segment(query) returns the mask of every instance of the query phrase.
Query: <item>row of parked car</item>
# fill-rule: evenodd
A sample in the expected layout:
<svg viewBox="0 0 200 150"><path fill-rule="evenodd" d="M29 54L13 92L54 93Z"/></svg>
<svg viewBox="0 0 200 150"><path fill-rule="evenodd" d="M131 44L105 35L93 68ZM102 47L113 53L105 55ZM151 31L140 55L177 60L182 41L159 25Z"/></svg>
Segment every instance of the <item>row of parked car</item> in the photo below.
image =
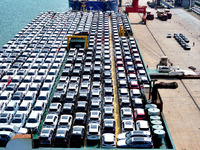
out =
<svg viewBox="0 0 200 150"><path fill-rule="evenodd" d="M190 50L191 49L189 45L186 43L189 43L189 41L186 36L181 33L179 35L175 33L174 32L174 37L175 39L181 46L182 47L186 50Z"/></svg>
<svg viewBox="0 0 200 150"><path fill-rule="evenodd" d="M65 24L69 18L70 12L54 14L52 11L47 13L42 13L23 29L10 41L0 50L0 66L1 70L0 83L0 112L1 110L0 119L1 131L0 135L6 137L6 140L0 138L0 145L3 146L10 140L15 133L37 132L41 121L43 120L43 116L50 100L50 94L66 54L66 50L62 48L63 39L70 26L70 20L69 25ZM60 104L50 106L52 110ZM28 130L24 130L25 126ZM7 132L1 130L3 130L9 131ZM73 20L71 20L72 25Z"/></svg>
<svg viewBox="0 0 200 150"><path fill-rule="evenodd" d="M89 46L87 51L84 51L84 49L70 49L67 60L52 100L50 107L58 103L57 100L64 100L59 102L62 106L60 114L56 114L58 118L58 121L54 122L52 118L51 123L57 126L57 131L53 130L55 135L51 136L50 132L48 132L51 137L52 141L55 139L54 146L57 146L56 138L58 137L58 133L61 129L60 123L62 115L67 115L71 117L71 122L65 121L65 125L62 130L66 129L67 133L68 133L65 137L66 141L64 146L67 146L69 138L71 142L70 147L76 146L82 146L84 139L87 138L87 144L93 144L93 141L99 142L101 137L101 133L106 134L102 136L106 138L103 141L109 140L108 139L107 135L115 141L114 135L115 131L114 114L114 102L112 85L111 66L109 46L109 39L103 39L97 36L104 34L105 36L109 35L108 20L107 14L102 14L94 13L93 20L91 27L91 35L89 41ZM42 133L47 130L48 127L46 123L47 117L52 114L49 108L49 112L45 120L43 125L43 129L40 136L41 145L51 144L53 143L44 142L43 137L47 135ZM57 94L64 95L63 98L57 98ZM76 69L80 69L78 74L74 73ZM105 143L101 145L105 147L110 145ZM73 145L75 141L76 145ZM78 29L80 28L78 25ZM81 143L79 145L77 143Z"/></svg>
<svg viewBox="0 0 200 150"><path fill-rule="evenodd" d="M144 109L144 102L143 97L141 92L141 88L143 88L144 84L148 86L149 82L141 59L134 39L128 39L124 37L119 38L118 31L117 33L118 27L116 21L116 16L112 13L112 23L113 29L112 31L114 35L113 39L115 52L115 56L116 72L118 84L118 93L120 106L121 124L123 133L118 135L117 148L132 148L136 147L139 148L143 148L152 147L152 141L149 123L148 123Z"/></svg>

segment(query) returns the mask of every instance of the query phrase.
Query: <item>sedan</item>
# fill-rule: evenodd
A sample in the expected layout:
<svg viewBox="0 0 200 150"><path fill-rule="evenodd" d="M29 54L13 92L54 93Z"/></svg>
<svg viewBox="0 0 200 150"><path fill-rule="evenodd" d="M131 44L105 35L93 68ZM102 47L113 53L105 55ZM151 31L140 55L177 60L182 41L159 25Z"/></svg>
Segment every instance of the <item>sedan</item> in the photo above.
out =
<svg viewBox="0 0 200 150"><path fill-rule="evenodd" d="M115 136L113 133L104 133L102 136L102 148L115 148L116 147Z"/></svg>
<svg viewBox="0 0 200 150"><path fill-rule="evenodd" d="M117 140L123 140L134 137L151 137L151 133L149 131L145 131L137 130L135 131L125 132L120 134L117 136Z"/></svg>
<svg viewBox="0 0 200 150"><path fill-rule="evenodd" d="M117 143L117 147L120 148L152 148L153 146L152 140L151 138L143 137L132 137L134 138L130 138L125 140L119 140Z"/></svg>

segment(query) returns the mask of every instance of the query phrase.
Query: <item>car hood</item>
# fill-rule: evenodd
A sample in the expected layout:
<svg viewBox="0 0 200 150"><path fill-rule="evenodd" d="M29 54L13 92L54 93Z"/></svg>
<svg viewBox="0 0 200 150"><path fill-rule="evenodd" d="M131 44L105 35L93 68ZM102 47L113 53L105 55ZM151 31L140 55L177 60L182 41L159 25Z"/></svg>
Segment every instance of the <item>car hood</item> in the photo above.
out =
<svg viewBox="0 0 200 150"><path fill-rule="evenodd" d="M28 128L33 128L37 127L37 124L33 123L27 123L26 126Z"/></svg>
<svg viewBox="0 0 200 150"><path fill-rule="evenodd" d="M120 140L117 142L117 146L126 146L126 140Z"/></svg>
<svg viewBox="0 0 200 150"><path fill-rule="evenodd" d="M117 139L120 140L127 138L126 137L126 133L122 133L118 135Z"/></svg>
<svg viewBox="0 0 200 150"><path fill-rule="evenodd" d="M19 128L21 129L17 132L20 134L24 134L28 133L28 130L25 128Z"/></svg>

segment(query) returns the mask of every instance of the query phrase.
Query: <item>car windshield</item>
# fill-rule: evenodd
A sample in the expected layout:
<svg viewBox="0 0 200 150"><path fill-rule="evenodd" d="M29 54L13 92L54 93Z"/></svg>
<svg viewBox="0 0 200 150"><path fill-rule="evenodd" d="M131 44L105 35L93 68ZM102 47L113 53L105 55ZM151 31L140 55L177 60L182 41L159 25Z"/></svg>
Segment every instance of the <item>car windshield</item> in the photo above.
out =
<svg viewBox="0 0 200 150"><path fill-rule="evenodd" d="M2 119L4 118L0 119L0 123L7 123L7 119Z"/></svg>
<svg viewBox="0 0 200 150"><path fill-rule="evenodd" d="M43 131L40 133L45 134L49 133L49 130L43 129L45 130L41 130Z"/></svg>
<svg viewBox="0 0 200 150"><path fill-rule="evenodd" d="M23 99L26 100L32 100L32 97L28 96L27 96Z"/></svg>
<svg viewBox="0 0 200 150"><path fill-rule="evenodd" d="M72 130L75 132L77 132L81 130L81 128L80 127L76 127Z"/></svg>
<svg viewBox="0 0 200 150"><path fill-rule="evenodd" d="M32 87L28 90L31 91L37 91L37 88L33 87Z"/></svg>
<svg viewBox="0 0 200 150"><path fill-rule="evenodd" d="M37 123L37 120L33 118L29 118L31 119L28 119L28 123Z"/></svg>
<svg viewBox="0 0 200 150"><path fill-rule="evenodd" d="M38 111L42 110L42 107L40 106L36 106L32 109Z"/></svg>
<svg viewBox="0 0 200 150"><path fill-rule="evenodd" d="M0 100L7 100L7 96L0 96Z"/></svg>
<svg viewBox="0 0 200 150"><path fill-rule="evenodd" d="M8 111L13 111L14 109L14 107L6 107L5 110Z"/></svg>
<svg viewBox="0 0 200 150"><path fill-rule="evenodd" d="M18 111L19 110L22 111L26 111L27 109L27 107L19 107Z"/></svg>
<svg viewBox="0 0 200 150"><path fill-rule="evenodd" d="M40 90L43 91L49 91L49 88L48 87L44 87Z"/></svg>
<svg viewBox="0 0 200 150"><path fill-rule="evenodd" d="M21 119L15 119L11 122L14 123L21 123Z"/></svg>
<svg viewBox="0 0 200 150"><path fill-rule="evenodd" d="M7 135L0 135L0 139L6 139L6 141L10 139L11 138Z"/></svg>
<svg viewBox="0 0 200 150"><path fill-rule="evenodd" d="M84 116L85 115L79 113L75 115L78 117L79 117L79 118Z"/></svg>
<svg viewBox="0 0 200 150"><path fill-rule="evenodd" d="M32 81L28 79L24 79L23 82L24 83L30 83Z"/></svg>
<svg viewBox="0 0 200 150"><path fill-rule="evenodd" d="M12 100L20 100L20 97L19 96L16 96L12 97Z"/></svg>
<svg viewBox="0 0 200 150"><path fill-rule="evenodd" d="M41 96L37 99L40 100L46 100L46 97L45 96Z"/></svg>
<svg viewBox="0 0 200 150"><path fill-rule="evenodd" d="M57 130L57 134L65 134L65 130Z"/></svg>
<svg viewBox="0 0 200 150"><path fill-rule="evenodd" d="M27 89L24 87L20 87L22 88L18 88L18 91L25 91Z"/></svg>

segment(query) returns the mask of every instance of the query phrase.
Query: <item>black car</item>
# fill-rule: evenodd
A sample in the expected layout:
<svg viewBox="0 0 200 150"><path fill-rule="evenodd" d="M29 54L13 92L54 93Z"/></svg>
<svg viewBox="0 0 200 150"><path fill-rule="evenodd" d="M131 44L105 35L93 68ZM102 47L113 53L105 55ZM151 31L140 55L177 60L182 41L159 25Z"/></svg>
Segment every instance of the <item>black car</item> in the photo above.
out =
<svg viewBox="0 0 200 150"><path fill-rule="evenodd" d="M52 102L63 102L65 99L65 93L64 92L56 91L54 94L53 99L52 97Z"/></svg>
<svg viewBox="0 0 200 150"><path fill-rule="evenodd" d="M86 101L84 100L88 101L89 99L89 90L87 89L80 89L79 92L78 100L82 101Z"/></svg>
<svg viewBox="0 0 200 150"><path fill-rule="evenodd" d="M75 106L74 103L64 103L61 113L64 114L69 114L73 115L75 110Z"/></svg>
<svg viewBox="0 0 200 150"><path fill-rule="evenodd" d="M71 135L71 144L74 145L75 143L76 146L74 147L80 147L81 144L82 146L84 139L83 141L85 134L85 127L83 126L73 126L72 132Z"/></svg>
<svg viewBox="0 0 200 150"><path fill-rule="evenodd" d="M77 106L77 110L75 111L80 112L87 112L88 108L88 102L84 101L78 101Z"/></svg>
<svg viewBox="0 0 200 150"><path fill-rule="evenodd" d="M54 146L57 147L67 147L68 145L68 140L69 136L68 138L69 132L67 129L63 128L58 128L56 134L55 133Z"/></svg>
<svg viewBox="0 0 200 150"><path fill-rule="evenodd" d="M104 119L103 121L102 132L105 133L115 133L115 120L113 119Z"/></svg>
<svg viewBox="0 0 200 150"><path fill-rule="evenodd" d="M85 127L87 117L85 112L77 112L75 115L74 121L74 125L84 125Z"/></svg>

